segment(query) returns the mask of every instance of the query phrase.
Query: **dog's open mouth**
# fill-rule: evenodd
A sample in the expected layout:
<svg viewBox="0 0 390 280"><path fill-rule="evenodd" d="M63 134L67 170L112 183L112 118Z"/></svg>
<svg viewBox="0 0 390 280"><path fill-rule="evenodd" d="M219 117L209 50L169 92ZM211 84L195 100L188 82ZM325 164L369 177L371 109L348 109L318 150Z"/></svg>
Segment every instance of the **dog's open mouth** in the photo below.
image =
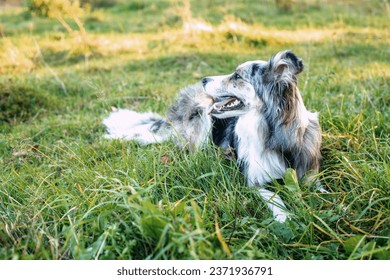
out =
<svg viewBox="0 0 390 280"><path fill-rule="evenodd" d="M220 113L226 111L236 110L242 107L243 106L243 102L239 99L234 97L220 97L215 100L215 101L212 108L212 113Z"/></svg>

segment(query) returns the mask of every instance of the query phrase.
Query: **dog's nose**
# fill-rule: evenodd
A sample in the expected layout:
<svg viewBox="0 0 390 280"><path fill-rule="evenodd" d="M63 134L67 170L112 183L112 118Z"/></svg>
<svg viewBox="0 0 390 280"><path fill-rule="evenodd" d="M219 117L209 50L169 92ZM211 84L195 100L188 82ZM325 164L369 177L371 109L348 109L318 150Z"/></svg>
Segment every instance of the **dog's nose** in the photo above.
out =
<svg viewBox="0 0 390 280"><path fill-rule="evenodd" d="M212 79L207 77L205 78L204 79L203 77L202 82L204 88L208 82L212 81Z"/></svg>

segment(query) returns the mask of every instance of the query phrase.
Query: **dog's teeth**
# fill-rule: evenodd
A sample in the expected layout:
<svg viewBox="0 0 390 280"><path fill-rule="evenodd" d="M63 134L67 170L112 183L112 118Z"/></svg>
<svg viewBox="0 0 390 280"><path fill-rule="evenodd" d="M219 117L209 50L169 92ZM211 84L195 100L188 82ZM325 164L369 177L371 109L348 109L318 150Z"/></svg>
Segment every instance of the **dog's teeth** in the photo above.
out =
<svg viewBox="0 0 390 280"><path fill-rule="evenodd" d="M214 105L214 108L218 110L222 110L222 109L234 107L240 104L241 102L239 100L235 99L235 100L223 105Z"/></svg>
<svg viewBox="0 0 390 280"><path fill-rule="evenodd" d="M228 107L231 107L236 106L240 103L238 102L240 101L236 100L234 101L229 104L228 103Z"/></svg>

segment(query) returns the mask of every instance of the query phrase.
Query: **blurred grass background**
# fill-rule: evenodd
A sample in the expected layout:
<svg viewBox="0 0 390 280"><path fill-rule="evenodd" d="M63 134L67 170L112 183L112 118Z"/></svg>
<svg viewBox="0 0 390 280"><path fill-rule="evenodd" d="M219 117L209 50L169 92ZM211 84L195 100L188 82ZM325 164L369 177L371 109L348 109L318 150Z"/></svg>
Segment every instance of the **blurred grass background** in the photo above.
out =
<svg viewBox="0 0 390 280"><path fill-rule="evenodd" d="M59 0L0 1L0 199L0 258L9 259L390 259L389 150L390 6L387 0L337 1L333 0L195 1L163 0L149 1L99 0L77 1ZM321 181L330 194L315 193L294 179L294 172L286 174L286 186L276 185L275 189L284 199L294 218L285 224L273 222L267 207L254 190L246 187L235 165L213 148L191 155L179 150L169 144L141 147L133 143L101 139L104 131L101 121L114 107L145 111L151 110L163 114L173 101L178 90L207 76L230 73L237 65L247 60L268 59L273 53L289 48L304 60L305 70L300 77L299 85L306 105L310 110L320 112L323 135L323 159Z"/></svg>

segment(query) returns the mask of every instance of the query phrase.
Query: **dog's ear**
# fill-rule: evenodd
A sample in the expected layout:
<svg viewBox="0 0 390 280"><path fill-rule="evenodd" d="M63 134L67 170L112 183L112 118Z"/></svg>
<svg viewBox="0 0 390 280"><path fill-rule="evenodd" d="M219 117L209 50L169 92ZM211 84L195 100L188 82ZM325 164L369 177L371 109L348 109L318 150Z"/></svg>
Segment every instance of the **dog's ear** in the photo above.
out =
<svg viewBox="0 0 390 280"><path fill-rule="evenodd" d="M278 76L278 75L289 74L296 75L303 71L304 66L302 60L295 55L294 53L289 50L285 50L287 51L280 52L273 56L269 61L269 68L271 72Z"/></svg>

